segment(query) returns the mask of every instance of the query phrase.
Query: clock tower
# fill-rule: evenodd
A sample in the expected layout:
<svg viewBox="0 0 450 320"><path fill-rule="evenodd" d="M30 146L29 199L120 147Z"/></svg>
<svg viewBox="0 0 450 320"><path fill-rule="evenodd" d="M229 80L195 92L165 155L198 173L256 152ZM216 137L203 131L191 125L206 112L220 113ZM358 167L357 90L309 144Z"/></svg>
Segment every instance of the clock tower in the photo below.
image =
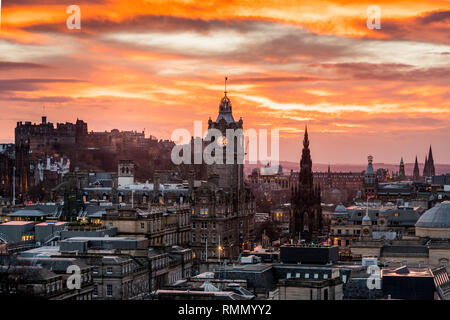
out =
<svg viewBox="0 0 450 320"><path fill-rule="evenodd" d="M235 121L232 112L232 104L225 90L224 96L221 100L219 106L219 113L215 122L210 118L208 122L208 134L207 139L208 143L213 143L216 141L218 146L222 149L222 163L216 162L207 166L207 176L210 177L214 176L218 177L218 186L225 189L233 189L237 192L243 189L244 184L243 163L244 147L243 120ZM221 136L217 137L212 134L211 129L215 129L221 132Z"/></svg>

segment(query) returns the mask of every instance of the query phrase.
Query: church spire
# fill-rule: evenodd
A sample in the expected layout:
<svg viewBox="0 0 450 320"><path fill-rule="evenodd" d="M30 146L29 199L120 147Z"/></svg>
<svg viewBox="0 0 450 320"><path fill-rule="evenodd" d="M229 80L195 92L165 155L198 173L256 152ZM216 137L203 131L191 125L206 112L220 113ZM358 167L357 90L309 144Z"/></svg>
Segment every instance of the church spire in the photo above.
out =
<svg viewBox="0 0 450 320"><path fill-rule="evenodd" d="M423 175L424 177L427 176L428 168L428 159L426 154L424 162Z"/></svg>
<svg viewBox="0 0 450 320"><path fill-rule="evenodd" d="M429 150L428 161L433 161L432 148L430 144Z"/></svg>
<svg viewBox="0 0 450 320"><path fill-rule="evenodd" d="M418 181L420 179L420 175L417 156L416 154L414 169L413 170L413 181Z"/></svg>
<svg viewBox="0 0 450 320"><path fill-rule="evenodd" d="M432 152L432 148L430 144L428 159L428 166L429 176L434 176L435 174L435 169L433 156Z"/></svg>

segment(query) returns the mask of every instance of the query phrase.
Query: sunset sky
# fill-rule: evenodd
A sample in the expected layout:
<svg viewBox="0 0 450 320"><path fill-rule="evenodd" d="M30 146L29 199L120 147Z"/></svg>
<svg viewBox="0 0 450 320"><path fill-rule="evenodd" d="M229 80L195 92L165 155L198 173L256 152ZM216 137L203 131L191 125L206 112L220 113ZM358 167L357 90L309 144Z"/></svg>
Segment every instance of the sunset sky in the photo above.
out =
<svg viewBox="0 0 450 320"><path fill-rule="evenodd" d="M229 76L227 91L232 102L235 119L243 118L245 128L279 128L281 137L280 160L299 161L304 125L308 124L313 162L320 163L365 163L368 154L373 154L375 162L398 163L402 156L406 162L413 162L417 153L421 163L432 143L435 163L450 163L450 0L389 1L259 0L222 1L52 0L2 0L0 40L0 142L12 142L17 121L39 122L45 104L45 112L50 122L75 122L78 117L87 122L90 130L99 131L115 129L143 131L159 138L170 138L173 129L184 128L193 131L193 121L215 119L223 92L224 76ZM67 7L74 4L81 8L81 30L70 30L66 28ZM381 30L368 30L366 8L377 4L381 10Z"/></svg>

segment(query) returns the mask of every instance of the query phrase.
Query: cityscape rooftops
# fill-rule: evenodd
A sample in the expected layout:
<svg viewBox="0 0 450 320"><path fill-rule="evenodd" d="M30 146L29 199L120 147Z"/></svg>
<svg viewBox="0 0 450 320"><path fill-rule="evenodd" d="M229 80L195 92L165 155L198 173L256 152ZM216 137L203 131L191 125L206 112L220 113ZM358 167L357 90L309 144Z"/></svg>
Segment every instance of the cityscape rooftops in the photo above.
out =
<svg viewBox="0 0 450 320"><path fill-rule="evenodd" d="M61 254L59 250L59 246L41 246L43 247L39 247L27 250L20 253L20 257L26 258L33 257L48 257Z"/></svg>

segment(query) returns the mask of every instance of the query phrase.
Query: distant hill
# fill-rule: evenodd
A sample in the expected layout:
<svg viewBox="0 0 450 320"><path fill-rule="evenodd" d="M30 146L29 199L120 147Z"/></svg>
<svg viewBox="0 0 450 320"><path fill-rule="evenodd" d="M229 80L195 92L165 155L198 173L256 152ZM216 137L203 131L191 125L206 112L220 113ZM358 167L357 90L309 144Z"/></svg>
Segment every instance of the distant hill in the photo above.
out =
<svg viewBox="0 0 450 320"><path fill-rule="evenodd" d="M332 172L360 172L366 170L367 164L356 165L354 164L330 164L330 168ZM290 170L299 171L299 163L292 162L286 161L280 161L280 165L281 164L285 173L289 173ZM375 171L379 168L384 168L389 170L389 172L395 171L396 173L399 169L399 164L376 163L373 164ZM450 164L435 164L436 173L437 175L441 174L450 173ZM328 164L315 163L317 164L313 164L313 172L326 172L328 169ZM413 175L414 163L405 163L405 170L407 175ZM262 165L246 164L245 169L246 174L250 174L253 168L260 167ZM424 164L419 162L419 167L420 173L422 173Z"/></svg>

